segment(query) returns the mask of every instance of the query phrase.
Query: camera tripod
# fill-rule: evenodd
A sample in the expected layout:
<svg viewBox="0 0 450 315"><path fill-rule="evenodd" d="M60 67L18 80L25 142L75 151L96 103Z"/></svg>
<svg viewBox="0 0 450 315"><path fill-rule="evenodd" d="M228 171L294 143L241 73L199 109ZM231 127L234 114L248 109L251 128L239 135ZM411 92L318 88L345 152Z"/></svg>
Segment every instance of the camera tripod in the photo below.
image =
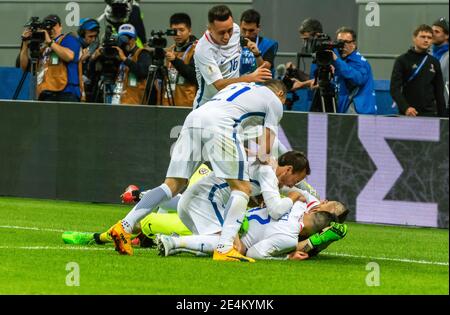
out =
<svg viewBox="0 0 450 315"><path fill-rule="evenodd" d="M317 70L315 77L315 83L318 82L319 87L314 95L310 111L312 112L337 113L337 108L336 93L334 88L331 82L334 76L330 65L320 65Z"/></svg>
<svg viewBox="0 0 450 315"><path fill-rule="evenodd" d="M149 70L147 78L145 90L142 101L142 105L162 105L163 103L164 93L167 92L168 101L170 106L175 106L175 103L172 89L167 67L162 65L153 64L149 66ZM160 91L159 100L156 100L155 104L151 104L152 93L154 92L154 85L157 78L161 78L161 86Z"/></svg>
<svg viewBox="0 0 450 315"><path fill-rule="evenodd" d="M108 81L103 78L102 78L98 81L98 85L96 89L95 98L94 98L96 102L99 102L100 96L102 97L102 101L99 103L107 104L111 104L112 100L112 97L114 93L114 82L112 83Z"/></svg>
<svg viewBox="0 0 450 315"><path fill-rule="evenodd" d="M29 95L31 100L37 100L36 87L37 89L37 73L36 75L37 69L38 59L36 58L31 58L31 67L30 71L31 75L31 80L29 90ZM12 98L12 100L17 100L18 97L23 87L23 85L28 75L28 71L24 71L17 87Z"/></svg>

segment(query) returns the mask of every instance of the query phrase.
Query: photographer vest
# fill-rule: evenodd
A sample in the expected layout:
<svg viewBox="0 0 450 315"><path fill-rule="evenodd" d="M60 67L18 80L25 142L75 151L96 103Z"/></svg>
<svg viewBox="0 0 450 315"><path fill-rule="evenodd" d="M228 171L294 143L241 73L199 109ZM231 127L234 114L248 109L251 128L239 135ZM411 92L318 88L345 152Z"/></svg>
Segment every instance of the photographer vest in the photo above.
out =
<svg viewBox="0 0 450 315"><path fill-rule="evenodd" d="M37 95L39 96L42 91L49 91L56 92L63 91L67 85L68 81L68 75L67 68L63 61L59 57L50 47L49 47L44 50L43 56L40 62L39 70L37 76ZM63 35L55 42L60 45L65 36L66 35Z"/></svg>
<svg viewBox="0 0 450 315"><path fill-rule="evenodd" d="M60 92L64 90L68 83L68 72L66 63L49 47L44 50L37 76L37 95L39 96L43 91ZM82 64L78 61L78 72L81 95L81 101L85 100L84 84L82 78ZM63 35L54 42L60 46L66 35Z"/></svg>
<svg viewBox="0 0 450 315"><path fill-rule="evenodd" d="M170 104L168 96L168 91L167 84L172 83L171 87L172 87L173 98L175 106L192 106L194 102L197 91L197 85L189 83L184 82L184 79L173 66L171 63L167 62L166 65L168 70L170 82L166 82L166 84L163 88L163 92L162 105L169 106ZM195 42L187 48L186 51L182 51L178 52L174 51L176 45L171 46L167 49L175 52L176 57L182 60L184 64L189 65L193 57L195 51L195 47L197 42ZM157 100L161 100L159 93ZM160 89L158 85L158 91L160 93Z"/></svg>
<svg viewBox="0 0 450 315"><path fill-rule="evenodd" d="M141 105L145 90L146 86L147 79L139 81L137 79L132 73L131 75L129 69L127 66L124 71L123 87L123 91L120 100L120 104ZM137 63L140 55L145 49L143 48L138 48L131 58L133 62Z"/></svg>

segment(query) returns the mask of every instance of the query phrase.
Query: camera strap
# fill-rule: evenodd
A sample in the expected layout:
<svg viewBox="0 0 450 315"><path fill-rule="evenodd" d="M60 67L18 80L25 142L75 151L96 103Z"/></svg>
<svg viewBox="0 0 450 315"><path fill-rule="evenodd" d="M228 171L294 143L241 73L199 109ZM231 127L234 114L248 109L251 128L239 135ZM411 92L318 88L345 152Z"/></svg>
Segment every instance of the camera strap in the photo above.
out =
<svg viewBox="0 0 450 315"><path fill-rule="evenodd" d="M414 72L409 78L406 83L408 83L415 79L425 64L429 56L428 53L423 59L421 63L416 69Z"/></svg>

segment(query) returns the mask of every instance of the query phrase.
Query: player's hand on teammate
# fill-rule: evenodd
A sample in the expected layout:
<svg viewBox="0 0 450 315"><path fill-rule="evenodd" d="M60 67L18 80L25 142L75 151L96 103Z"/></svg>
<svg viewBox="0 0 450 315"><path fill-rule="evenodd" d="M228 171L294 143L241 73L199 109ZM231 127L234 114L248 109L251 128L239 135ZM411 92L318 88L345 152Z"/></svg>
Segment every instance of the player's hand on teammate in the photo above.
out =
<svg viewBox="0 0 450 315"><path fill-rule="evenodd" d="M264 82L268 80L272 79L272 72L268 69L266 67L266 62L264 62L261 66L256 69L253 73L249 74L250 80L252 82Z"/></svg>
<svg viewBox="0 0 450 315"><path fill-rule="evenodd" d="M288 197L293 200L294 204L296 201L300 201L306 203L307 200L306 199L304 195L296 191L291 191L293 192L288 193Z"/></svg>
<svg viewBox="0 0 450 315"><path fill-rule="evenodd" d="M291 260L295 260L299 261L308 259L309 257L308 253L305 253L301 251L297 251L293 252L288 255L288 259Z"/></svg>

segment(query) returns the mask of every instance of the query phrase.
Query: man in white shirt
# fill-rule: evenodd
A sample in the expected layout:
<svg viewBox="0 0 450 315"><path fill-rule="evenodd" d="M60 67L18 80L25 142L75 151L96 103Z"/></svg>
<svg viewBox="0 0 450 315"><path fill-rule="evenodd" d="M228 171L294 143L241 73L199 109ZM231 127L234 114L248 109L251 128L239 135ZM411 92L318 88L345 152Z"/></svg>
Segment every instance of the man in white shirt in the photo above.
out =
<svg viewBox="0 0 450 315"><path fill-rule="evenodd" d="M272 78L270 70L265 68L264 64L251 74L239 77L240 62L242 49L240 45L240 27L234 23L231 10L226 5L220 5L212 8L208 14L208 29L200 39L197 44L194 56L198 84L199 88L194 103L194 109L204 104L212 99L216 93L231 84L239 82L263 82Z"/></svg>
<svg viewBox="0 0 450 315"><path fill-rule="evenodd" d="M221 236L217 248L214 253L213 259L231 261L255 261L240 254L233 247L234 240L240 228L251 193L251 186L249 180L247 154L242 142L245 129L260 128L264 141L260 146L259 160L266 161L270 156L273 142L277 135L279 124L283 114L283 105L286 95L286 88L281 81L270 80L261 85L256 85L252 83L239 83L229 86L218 93L213 100L190 113L186 119L179 137L173 149L170 163L164 184L146 193L129 214L110 229L110 233L115 243L116 249L120 254L132 255L131 235L141 220L161 204L171 199L187 186L188 180L198 167L205 161L209 161L217 177L225 179L232 191L225 210L227 214L224 220Z"/></svg>

